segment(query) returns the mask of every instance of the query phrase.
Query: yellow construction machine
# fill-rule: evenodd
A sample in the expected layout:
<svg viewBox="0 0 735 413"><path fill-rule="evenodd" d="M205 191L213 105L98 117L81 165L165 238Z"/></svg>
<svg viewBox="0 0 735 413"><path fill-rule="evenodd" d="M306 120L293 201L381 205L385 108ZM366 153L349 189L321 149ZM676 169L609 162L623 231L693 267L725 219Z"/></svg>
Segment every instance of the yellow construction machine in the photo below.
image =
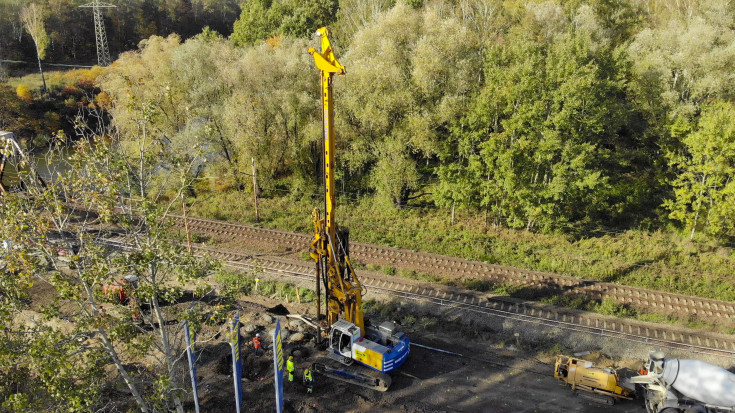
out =
<svg viewBox="0 0 735 413"><path fill-rule="evenodd" d="M591 362L581 359L557 354L555 364L554 377L564 385L571 385L572 390L580 396L599 403L613 405L617 399L633 400L635 393L635 387L628 387L628 383L622 383L615 369L595 367Z"/></svg>
<svg viewBox="0 0 735 413"><path fill-rule="evenodd" d="M389 373L404 363L409 353L410 341L405 334L396 330L393 322L383 322L378 325L366 324L361 307L364 290L349 260L349 230L337 225L335 217L336 205L335 182L335 140L332 83L335 75L345 75L345 68L336 60L327 28L321 28L316 33L321 43L321 52L311 48L307 52L312 55L317 68L321 71L321 92L323 108L323 174L325 189L325 216L321 217L318 209L313 210L314 238L311 244L311 257L316 261L317 287L317 315L321 310L321 299L320 286L324 286L326 301L326 320L329 331L327 356L315 362L312 366L314 372L339 380L385 392L391 384Z"/></svg>

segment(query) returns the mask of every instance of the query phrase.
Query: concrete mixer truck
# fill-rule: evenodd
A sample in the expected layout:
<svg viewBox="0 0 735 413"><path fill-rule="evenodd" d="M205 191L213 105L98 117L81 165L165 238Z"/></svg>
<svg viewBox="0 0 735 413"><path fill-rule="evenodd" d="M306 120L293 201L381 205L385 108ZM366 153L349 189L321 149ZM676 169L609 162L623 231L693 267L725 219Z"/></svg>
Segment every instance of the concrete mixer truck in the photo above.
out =
<svg viewBox="0 0 735 413"><path fill-rule="evenodd" d="M666 359L662 352L652 352L646 364L644 374L631 378L630 382L641 385L646 408L648 413L714 413L735 412L735 375L723 368L698 360Z"/></svg>

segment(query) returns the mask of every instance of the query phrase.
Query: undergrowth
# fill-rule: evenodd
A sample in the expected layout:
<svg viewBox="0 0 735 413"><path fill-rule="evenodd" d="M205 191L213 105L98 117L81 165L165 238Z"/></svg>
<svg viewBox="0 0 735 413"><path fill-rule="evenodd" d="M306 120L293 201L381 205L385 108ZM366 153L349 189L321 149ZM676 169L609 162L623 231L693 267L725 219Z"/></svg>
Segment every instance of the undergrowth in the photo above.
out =
<svg viewBox="0 0 735 413"><path fill-rule="evenodd" d="M257 271L246 273L223 270L215 275L215 280L220 286L220 294L223 298L233 301L243 296L261 295L273 298L285 299L289 302L298 302L305 303L316 302L316 294L313 290L306 288L298 287L290 283L260 279Z"/></svg>

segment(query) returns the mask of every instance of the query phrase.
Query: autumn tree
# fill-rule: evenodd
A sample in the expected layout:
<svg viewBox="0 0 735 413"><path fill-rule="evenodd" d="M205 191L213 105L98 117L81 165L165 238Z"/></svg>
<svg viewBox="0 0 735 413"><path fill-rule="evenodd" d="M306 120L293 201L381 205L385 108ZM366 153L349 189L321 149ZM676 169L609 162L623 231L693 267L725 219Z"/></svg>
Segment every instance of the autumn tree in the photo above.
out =
<svg viewBox="0 0 735 413"><path fill-rule="evenodd" d="M704 2L700 12L679 16L675 15L655 28L645 28L638 33L629 47L631 56L636 56L633 66L637 79L635 86L643 98L654 100L649 104L673 111L670 116L684 115L691 116L696 112L698 105L710 99L716 98L730 100L735 98L735 89L732 85L735 80L735 75L731 69L735 58L735 51L732 46L735 36L735 31L731 24L734 13L727 1Z"/></svg>
<svg viewBox="0 0 735 413"><path fill-rule="evenodd" d="M375 22L382 13L390 9L396 3L392 0L342 0L339 4L336 26L332 34L337 39L351 40L354 34L366 26Z"/></svg>
<svg viewBox="0 0 735 413"><path fill-rule="evenodd" d="M24 324L29 343L18 355L30 377L37 377L50 394L51 400L29 396L16 379L5 390L8 405L18 409L42 406L39 410L86 411L99 404L102 368L106 363L114 366L122 383L128 388L134 402L140 411L183 410L185 369L179 356L182 344L181 326L188 313L164 303L175 303L191 285L207 286L198 282L213 268L213 263L196 257L185 251L180 242L168 229L171 223L164 216L179 201L183 191L191 184L193 159L180 157L175 151L166 151L162 136L142 129L124 139L110 130L104 130L105 139L89 136L76 144L63 169L54 171L48 179L53 185L39 185L32 175L20 174L29 193L23 198L11 196L1 204L0 237L19 247L9 251L16 272L33 275L23 278L50 289L49 299L34 298L37 311L45 318ZM109 305L110 294L104 288L117 284L133 295L139 307ZM22 313L16 307L2 306L17 319ZM134 274L138 281L120 284L124 277ZM141 315L145 325L136 322L144 309L150 313ZM116 227L115 240L106 229ZM146 356L159 363L143 362ZM137 364L138 371L134 374L130 367ZM12 371L12 366L2 365L2 369ZM59 156L46 157L54 162ZM50 326L44 320L58 323ZM196 147L189 150L196 155Z"/></svg>
<svg viewBox="0 0 735 413"><path fill-rule="evenodd" d="M46 12L44 8L35 3L32 3L22 9L20 13L20 18L26 30L31 37L35 46L36 55L37 57L39 70L43 84L43 93L47 93L47 88L44 74L42 68L41 62L45 57L47 48L49 44L49 40L45 26Z"/></svg>
<svg viewBox="0 0 735 413"><path fill-rule="evenodd" d="M144 130L166 137L168 147L187 154L191 146L202 144L206 151L209 173L221 172L241 188L243 172L249 172L250 158L256 158L261 176L267 180L277 174L311 175L313 170L312 142L318 139L318 116L317 73L308 70L308 56L302 52L308 47L305 41L279 37L256 47L243 50L215 35L205 33L182 44L175 35L168 38L153 37L142 43L140 51L125 53L120 59L121 64L111 67L101 79L101 86L111 97L114 104L111 110L124 135ZM225 167L219 170L223 160Z"/></svg>

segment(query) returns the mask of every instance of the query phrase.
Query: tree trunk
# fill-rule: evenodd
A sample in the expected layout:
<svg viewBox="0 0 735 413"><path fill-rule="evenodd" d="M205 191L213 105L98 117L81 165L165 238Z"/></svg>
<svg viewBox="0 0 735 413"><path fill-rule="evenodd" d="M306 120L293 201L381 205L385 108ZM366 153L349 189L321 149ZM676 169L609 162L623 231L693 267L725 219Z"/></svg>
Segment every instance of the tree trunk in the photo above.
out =
<svg viewBox="0 0 735 413"><path fill-rule="evenodd" d="M169 340L168 333L165 326L165 320L161 311L160 305L155 294L151 300L156 317L159 324L159 330L161 338L161 342L164 350L164 355L167 367L169 377L174 388L178 387L176 382L176 378L174 369L175 365L173 361L173 355ZM183 406L179 397L175 394L173 394L173 399L177 412L184 413ZM155 285L155 279L156 269L151 267L151 273L152 281Z"/></svg>
<svg viewBox="0 0 735 413"><path fill-rule="evenodd" d="M104 347L112 359L118 370L139 406L143 413L147 413L149 409L147 405L138 391L132 379L125 369L121 360L120 360L114 347L107 336L105 331L101 327L98 331L102 339Z"/></svg>
<svg viewBox="0 0 735 413"><path fill-rule="evenodd" d="M214 118L212 121L219 136L220 144L226 159L227 160L234 178L235 184L238 189L245 186L241 182L240 174L238 172L237 167L237 163L231 154L230 151L231 142L225 137L217 121Z"/></svg>
<svg viewBox="0 0 735 413"><path fill-rule="evenodd" d="M254 200L255 218L257 224L260 220L258 206L258 195L259 189L257 181L257 177L255 164L254 157L251 160L252 169L253 185Z"/></svg>
<svg viewBox="0 0 735 413"><path fill-rule="evenodd" d="M106 332L103 328L98 328L97 331L101 338L105 349L116 366L123 379L128 387L143 413L147 413L149 409L146 403L140 394L131 377L126 370ZM97 317L99 314L92 289L87 282L83 282L84 287L87 294L87 298L93 317Z"/></svg>
<svg viewBox="0 0 735 413"><path fill-rule="evenodd" d="M0 155L0 193L5 193L6 191L2 184L2 181L4 173L4 169L6 162L6 158L4 155Z"/></svg>
<svg viewBox="0 0 735 413"><path fill-rule="evenodd" d="M700 205L697 209L695 214L694 221L692 225L692 229L690 235L690 240L693 240L694 234L695 236L696 225L697 225L700 212L701 208L701 202L700 200ZM702 184L703 188L700 191L698 198L698 200L701 198L704 192L704 188L706 183L707 175L708 174L704 174L702 178Z"/></svg>
<svg viewBox="0 0 735 413"><path fill-rule="evenodd" d="M47 86L45 81L45 77L42 69L41 58L37 51L37 57L39 69L40 74L41 74L43 86L43 93L46 94L47 92Z"/></svg>

